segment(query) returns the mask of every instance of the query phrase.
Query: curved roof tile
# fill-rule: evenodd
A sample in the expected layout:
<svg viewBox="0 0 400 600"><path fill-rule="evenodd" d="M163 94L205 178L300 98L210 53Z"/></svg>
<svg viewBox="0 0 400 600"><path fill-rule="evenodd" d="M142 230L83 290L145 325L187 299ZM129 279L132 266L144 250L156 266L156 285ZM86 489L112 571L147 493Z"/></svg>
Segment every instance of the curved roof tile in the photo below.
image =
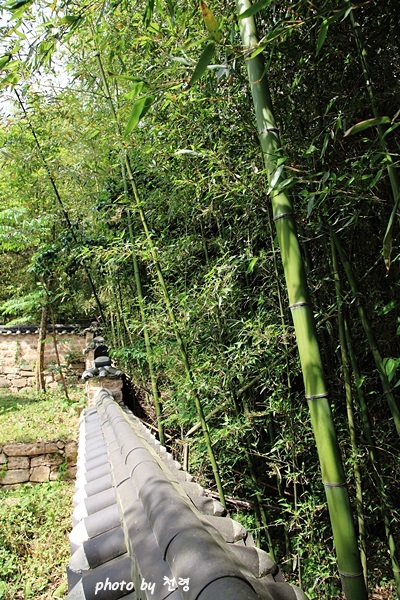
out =
<svg viewBox="0 0 400 600"><path fill-rule="evenodd" d="M302 590L284 582L278 566L267 553L255 547L252 538L240 524L226 516L226 510L218 501L206 496L204 491L154 437L150 431L125 407L118 404L108 390L104 389L97 395L96 406L84 409L81 418L73 529L70 535L72 556L68 568L68 600L120 599L131 600L257 600L306 600Z"/></svg>

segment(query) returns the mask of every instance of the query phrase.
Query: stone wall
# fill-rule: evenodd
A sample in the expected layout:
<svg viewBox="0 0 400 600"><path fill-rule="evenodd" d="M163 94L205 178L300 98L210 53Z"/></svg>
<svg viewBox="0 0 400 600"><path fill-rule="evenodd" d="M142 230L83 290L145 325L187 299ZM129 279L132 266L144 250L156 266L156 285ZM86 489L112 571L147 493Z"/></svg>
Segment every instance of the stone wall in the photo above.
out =
<svg viewBox="0 0 400 600"><path fill-rule="evenodd" d="M35 370L37 355L38 331L23 332L7 330L3 328L0 332L0 387L14 393L31 388L35 386ZM77 382L85 368L85 358L82 351L86 346L86 340L85 335L61 331L56 334L57 345L63 372ZM61 379L58 368L52 333L48 333L45 344L45 379L48 389L57 388Z"/></svg>
<svg viewBox="0 0 400 600"><path fill-rule="evenodd" d="M102 379L94 378L87 381L86 385L86 389L88 402L88 406L92 406L95 405L95 400L97 395L101 389L106 389L114 398L119 404L123 404L123 392L122 394L123 383L121 379L114 379L104 378Z"/></svg>
<svg viewBox="0 0 400 600"><path fill-rule="evenodd" d="M76 477L77 441L67 441L23 443L12 443L3 445L0 449L0 487L28 482L38 482L53 481L62 476L70 478Z"/></svg>

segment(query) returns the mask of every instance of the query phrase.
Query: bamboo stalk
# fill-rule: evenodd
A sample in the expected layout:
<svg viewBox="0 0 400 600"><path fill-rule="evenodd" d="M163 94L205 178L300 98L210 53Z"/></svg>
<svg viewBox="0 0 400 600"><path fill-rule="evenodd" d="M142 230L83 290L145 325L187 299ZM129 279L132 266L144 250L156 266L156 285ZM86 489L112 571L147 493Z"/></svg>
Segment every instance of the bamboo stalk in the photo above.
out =
<svg viewBox="0 0 400 600"><path fill-rule="evenodd" d="M371 467L371 475L375 483L379 499L381 512L384 525L387 544L390 556L397 597L400 600L400 565L397 556L397 550L394 538L390 517L390 508L387 504L387 498L385 484L382 476L382 472L378 455L375 452L375 447L373 439L370 419L366 402L362 386L357 383L361 380L347 319L345 317L344 322L346 341L353 372L356 382L356 388L363 424L363 428L368 444L368 451Z"/></svg>
<svg viewBox="0 0 400 600"><path fill-rule="evenodd" d="M157 379L154 367L153 352L149 334L146 314L145 309L145 302L137 257L133 250L132 258L134 269L134 274L140 313L141 315L142 326L148 364L154 404L156 413L157 423L160 443L165 445L165 440L164 429L162 421L162 403L159 393ZM132 245L134 240L132 222L129 209L127 212L129 234Z"/></svg>
<svg viewBox="0 0 400 600"><path fill-rule="evenodd" d="M339 339L342 363L349 431L350 436L352 461L356 491L356 508L358 519L358 526L360 546L360 555L363 568L365 584L368 589L367 555L366 546L366 532L364 508L361 471L359 460L359 452L355 421L351 380L351 376L346 338L344 324L344 318L342 294L337 255L333 239L331 234L331 247L333 274L336 294L338 313L338 323Z"/></svg>
<svg viewBox="0 0 400 600"><path fill-rule="evenodd" d="M202 425L203 435L207 449L209 458L221 502L225 507L225 499L218 467L211 440L202 405L196 388L188 354L180 332L166 283L160 264L157 251L152 238L136 185L128 156L121 145L127 176L135 202L135 207L140 219L153 263L155 267L160 287L163 294L165 303L174 332L178 347L195 404L199 419ZM117 128L118 136L121 137L121 132L118 117L111 97L107 80L101 59L101 55L97 52L96 57L98 65L104 93L108 102Z"/></svg>
<svg viewBox="0 0 400 600"><path fill-rule="evenodd" d="M53 343L56 356L57 364L59 368L62 384L63 389L66 399L69 400L68 390L64 374L62 368L58 347L56 328L55 321L54 312L53 308L51 304L49 304L50 310L51 320L53 332Z"/></svg>
<svg viewBox="0 0 400 600"><path fill-rule="evenodd" d="M356 304L360 320L366 335L375 364L381 381L385 396L391 412L398 435L400 435L400 412L395 399L383 364L383 360L379 350L377 342L366 312L361 300L361 295L358 287L358 283L350 263L345 253L340 239L336 233L332 232L333 239L353 294L357 300Z"/></svg>
<svg viewBox="0 0 400 600"><path fill-rule="evenodd" d="M284 312L283 296L280 281L278 267L277 254L274 239L270 211L268 211L268 227L273 257L273 262L276 286L277 290L282 333L283 344L285 349L286 358L285 362L286 372L286 378L289 398L291 401L291 376L289 362L288 344L285 333L286 333L286 326ZM287 527L285 522L284 526L285 544L287 557L291 556L291 543ZM296 563L298 566L299 581L301 581L301 558L299 552L297 552L296 559ZM277 485L279 494L282 500L284 499L284 495L281 483L279 477L277 477ZM292 465L297 468L295 456L295 444L293 444ZM295 498L297 498L297 484L295 476L293 479ZM293 439L295 439L295 433L293 425L293 419L290 415L290 420Z"/></svg>
<svg viewBox="0 0 400 600"><path fill-rule="evenodd" d="M261 493L258 488L258 480L254 462L247 439L243 439L243 446L249 470L251 480L255 490L254 495L254 505L256 513L256 517L262 526L263 531L267 540L268 552L270 554L274 561L276 561L276 557L272 540L269 529L269 525L267 515L263 505L263 501ZM231 390L236 416L239 417L240 413L239 405L234 390Z"/></svg>
<svg viewBox="0 0 400 600"><path fill-rule="evenodd" d="M39 329L38 342L37 349L36 372L36 387L37 391L41 391L45 392L46 390L44 374L44 359L45 343L47 332L48 313L47 308L47 300L45 304L42 305L41 317L41 321Z"/></svg>
<svg viewBox="0 0 400 600"><path fill-rule="evenodd" d="M259 54L246 60L261 145L269 184L273 211L281 252L289 299L296 335L303 375L306 397L309 403L311 420L320 462L336 549L338 566L344 592L348 600L367 600L367 595L342 462L333 422L318 343L314 319L290 200L284 191L275 190L280 178L280 173L277 160L282 151L272 107L266 76L263 57ZM245 52L251 53L258 44L255 23L252 17L239 19L242 41ZM249 0L237 0L237 9L239 16L251 6Z"/></svg>
<svg viewBox="0 0 400 600"><path fill-rule="evenodd" d="M146 355L149 369L153 400L155 409L160 443L165 446L165 434L162 419L162 404L159 392L157 378L154 367L153 352L152 346L148 329L147 318L145 308L145 302L137 256L134 250L134 237L132 221L130 210L127 208L127 216L129 237L132 247L132 261L133 261L136 290L141 318L146 351ZM121 157L121 169L125 196L128 197L128 186L125 165L122 155Z"/></svg>

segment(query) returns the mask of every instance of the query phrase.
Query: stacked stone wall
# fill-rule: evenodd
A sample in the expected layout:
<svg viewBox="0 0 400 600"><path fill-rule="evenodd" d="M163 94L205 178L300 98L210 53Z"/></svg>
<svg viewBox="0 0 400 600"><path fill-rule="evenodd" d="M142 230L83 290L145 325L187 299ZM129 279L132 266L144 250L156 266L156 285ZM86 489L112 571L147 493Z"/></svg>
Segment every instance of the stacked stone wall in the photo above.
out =
<svg viewBox="0 0 400 600"><path fill-rule="evenodd" d="M75 440L65 441L4 444L0 449L0 487L29 482L35 483L55 480L61 477L74 478L76 473L77 444Z"/></svg>
<svg viewBox="0 0 400 600"><path fill-rule="evenodd" d="M35 370L37 358L38 333L2 333L0 337L0 389L7 390L13 393L29 389L35 386ZM83 350L86 346L85 336L72 333L62 334L57 334L57 345L63 372L78 381L85 368L85 359L83 355ZM57 388L61 379L57 363L57 359L52 334L48 334L45 344L44 358L45 366L45 379L48 389Z"/></svg>

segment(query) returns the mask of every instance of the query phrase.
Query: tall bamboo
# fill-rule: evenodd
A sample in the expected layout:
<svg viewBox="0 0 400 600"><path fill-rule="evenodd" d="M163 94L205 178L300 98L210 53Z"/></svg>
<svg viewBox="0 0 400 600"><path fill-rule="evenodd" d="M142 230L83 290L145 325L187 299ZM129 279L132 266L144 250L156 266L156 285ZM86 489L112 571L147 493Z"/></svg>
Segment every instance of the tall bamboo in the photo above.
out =
<svg viewBox="0 0 400 600"><path fill-rule="evenodd" d="M164 445L165 441L164 430L162 420L162 405L159 393L156 373L154 368L153 351L149 333L145 308L145 303L138 262L137 257L134 251L133 252L132 257L134 269L134 274L137 294L145 344L147 360L148 364L154 404L155 408L160 442ZM132 244L134 237L130 211L128 211L128 221L129 235Z"/></svg>
<svg viewBox="0 0 400 600"><path fill-rule="evenodd" d="M351 448L351 453L356 491L356 508L358 520L358 528L361 559L366 585L368 588L367 562L366 539L366 530L363 497L361 470L359 459L359 452L355 421L351 375L345 329L345 320L341 286L336 249L331 235L330 239L331 243L332 262L334 282L336 291L337 306L338 312L338 328L346 401Z"/></svg>
<svg viewBox="0 0 400 600"><path fill-rule="evenodd" d="M137 188L128 155L121 145L121 150L124 160L128 180L135 203L135 210L139 216L153 263L156 270L158 280L162 292L169 317L173 328L179 351L187 378L195 404L197 413L202 426L202 431L220 500L223 505L226 506L224 493L216 459L212 445L208 427L199 395L195 385L194 378L187 351L182 337L171 301L168 289L158 257L158 253L148 226L147 220ZM99 52L97 52L96 57L102 83L104 93L109 104L115 123L119 138L121 138L121 130L118 118L110 92L105 72Z"/></svg>
<svg viewBox="0 0 400 600"><path fill-rule="evenodd" d="M37 356L35 372L36 378L36 387L37 391L46 392L46 386L44 372L44 358L45 346L47 331L48 315L47 298L45 302L42 306L41 315L41 321L39 329L38 341L37 350Z"/></svg>
<svg viewBox="0 0 400 600"><path fill-rule="evenodd" d="M132 246L132 258L134 269L135 284L142 324L143 334L149 371L157 422L160 443L165 446L165 440L164 429L162 421L162 404L159 392L156 373L154 368L153 351L148 328L145 306L145 301L140 274L139 266L137 257L134 251L134 235L131 214L128 208L127 213L129 240ZM128 197L128 184L126 174L125 163L121 155L121 169L125 196Z"/></svg>
<svg viewBox="0 0 400 600"><path fill-rule="evenodd" d="M368 446L368 451L371 467L371 475L374 481L377 493L384 525L387 544L390 556L397 597L400 600L400 564L397 557L397 552L390 515L390 506L389 508L385 484L382 475L382 471L379 458L375 451L375 445L373 440L371 423L364 393L361 385L357 384L360 380L360 374L354 350L347 319L345 318L344 323L346 342L349 353L350 360L356 383L356 388L363 425L363 430L367 440Z"/></svg>
<svg viewBox="0 0 400 600"><path fill-rule="evenodd" d="M291 311L294 324L302 369L306 396L309 403L312 425L316 441L336 549L338 567L342 582L343 589L348 600L367 600L367 595L342 462L333 422L318 343L316 330L304 268L295 226L293 211L290 199L285 192L276 190L276 185L280 180L277 161L281 151L281 146L272 106L262 54L246 60L248 72L265 166L270 188L270 194L281 253ZM258 44L255 23L252 17L240 19L240 28L243 46L246 53L250 53ZM239 16L251 6L249 0L237 0L237 9Z"/></svg>
<svg viewBox="0 0 400 600"><path fill-rule="evenodd" d="M398 435L400 435L400 412L393 394L384 366L382 357L380 353L376 339L365 309L362 303L357 281L351 265L347 257L339 237L336 233L332 232L333 239L353 294L357 300L356 304L361 323L364 329L377 370L381 381L385 396L391 412Z"/></svg>

